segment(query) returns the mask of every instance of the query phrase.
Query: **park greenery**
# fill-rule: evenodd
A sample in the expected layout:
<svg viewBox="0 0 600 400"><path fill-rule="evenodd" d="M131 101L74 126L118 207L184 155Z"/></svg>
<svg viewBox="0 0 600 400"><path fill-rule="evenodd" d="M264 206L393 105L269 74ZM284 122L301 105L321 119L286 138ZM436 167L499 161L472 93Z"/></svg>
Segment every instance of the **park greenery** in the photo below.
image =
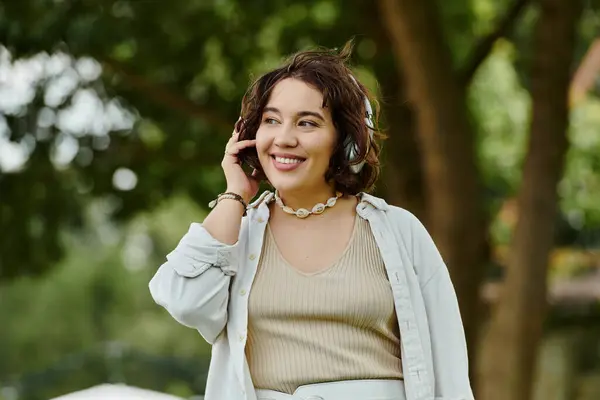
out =
<svg viewBox="0 0 600 400"><path fill-rule="evenodd" d="M390 138L384 143L383 176L375 193L415 213L427 224L449 265L461 303L474 366L484 371L473 376L482 400L531 399L537 347L549 322L559 319L555 308L544 306L549 285L590 273L600 266L600 86L592 85L582 94L569 92L571 79L600 33L600 2L596 0L345 0L289 1L191 0L167 2L154 0L23 0L0 2L0 230L0 399L43 399L103 382L123 382L189 397L203 391L210 350L197 333L174 323L149 297L147 281L192 222L202 220L210 200L225 187L220 165L224 146L238 117L241 99L251 80L297 50L319 46L337 48L354 39L354 71L380 100L382 126ZM513 298L479 299L482 288L505 277ZM593 306L575 325L596 331L600 319ZM500 360L493 368L486 367L486 357ZM599 371L598 357L585 368Z"/></svg>

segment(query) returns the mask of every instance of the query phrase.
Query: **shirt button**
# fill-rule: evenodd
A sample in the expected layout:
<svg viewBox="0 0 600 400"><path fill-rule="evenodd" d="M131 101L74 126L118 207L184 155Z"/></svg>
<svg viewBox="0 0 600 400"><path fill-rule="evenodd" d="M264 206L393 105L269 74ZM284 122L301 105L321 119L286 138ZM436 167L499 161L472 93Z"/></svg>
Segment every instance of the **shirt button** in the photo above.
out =
<svg viewBox="0 0 600 400"><path fill-rule="evenodd" d="M254 260L256 257L256 255L254 254L250 254L249 257L250 260Z"/></svg>
<svg viewBox="0 0 600 400"><path fill-rule="evenodd" d="M245 337L244 335L240 334L239 337L239 341L242 342L244 341Z"/></svg>
<svg viewBox="0 0 600 400"><path fill-rule="evenodd" d="M240 291L240 295L243 296L246 294L246 290L245 289L241 289Z"/></svg>
<svg viewBox="0 0 600 400"><path fill-rule="evenodd" d="M259 223L263 223L264 221L264 219L260 217L257 219L258 224Z"/></svg>

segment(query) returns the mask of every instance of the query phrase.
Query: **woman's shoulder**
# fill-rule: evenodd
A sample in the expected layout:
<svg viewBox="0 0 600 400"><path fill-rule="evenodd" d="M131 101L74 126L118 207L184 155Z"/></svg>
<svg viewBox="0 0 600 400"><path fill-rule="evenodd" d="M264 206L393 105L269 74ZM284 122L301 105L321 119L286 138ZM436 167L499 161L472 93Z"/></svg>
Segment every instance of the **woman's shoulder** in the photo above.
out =
<svg viewBox="0 0 600 400"><path fill-rule="evenodd" d="M366 193L359 193L359 207L366 208L364 207L371 206L376 210L382 212L383 215L394 223L407 227L416 222L420 223L417 217L407 209L387 203L385 199Z"/></svg>
<svg viewBox="0 0 600 400"><path fill-rule="evenodd" d="M411 261L416 273L419 277L426 277L421 282L426 282L432 275L444 265L444 263L434 242L430 234L423 223L411 212L401 207L386 204L383 214L388 221L392 229L398 245L404 248ZM377 199L373 196L370 196L370 200Z"/></svg>
<svg viewBox="0 0 600 400"><path fill-rule="evenodd" d="M380 211L383 218L387 219L390 225L399 236L402 241L412 247L415 241L430 241L431 237L421 220L410 211L401 207L389 204L382 198L368 194L360 193L361 203L365 203L369 204L378 211Z"/></svg>

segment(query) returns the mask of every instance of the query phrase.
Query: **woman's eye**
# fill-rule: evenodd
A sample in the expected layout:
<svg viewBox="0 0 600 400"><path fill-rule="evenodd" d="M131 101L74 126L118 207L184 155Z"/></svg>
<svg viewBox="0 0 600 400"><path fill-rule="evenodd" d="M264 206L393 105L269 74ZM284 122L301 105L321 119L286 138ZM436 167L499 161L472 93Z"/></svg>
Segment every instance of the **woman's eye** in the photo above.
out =
<svg viewBox="0 0 600 400"><path fill-rule="evenodd" d="M265 124L275 124L278 122L275 119L271 118L265 118L264 121Z"/></svg>
<svg viewBox="0 0 600 400"><path fill-rule="evenodd" d="M305 121L300 121L299 125L305 127L317 127L318 125L318 124L312 121L308 120L303 120Z"/></svg>

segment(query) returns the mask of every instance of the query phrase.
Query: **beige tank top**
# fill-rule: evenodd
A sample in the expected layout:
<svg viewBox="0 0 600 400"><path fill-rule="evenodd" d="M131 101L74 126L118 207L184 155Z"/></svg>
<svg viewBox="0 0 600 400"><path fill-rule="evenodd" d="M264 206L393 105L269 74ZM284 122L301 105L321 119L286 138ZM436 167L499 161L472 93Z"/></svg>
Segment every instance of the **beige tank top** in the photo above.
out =
<svg viewBox="0 0 600 400"><path fill-rule="evenodd" d="M263 251L249 299L249 320L246 353L254 386L259 389L269 389L291 394L301 385L331 381L361 379L402 379L399 332L391 287L387 278L385 267L367 221L357 216L352 236L342 256L328 268L313 274L304 274L288 264L279 251L270 228L266 229Z"/></svg>

